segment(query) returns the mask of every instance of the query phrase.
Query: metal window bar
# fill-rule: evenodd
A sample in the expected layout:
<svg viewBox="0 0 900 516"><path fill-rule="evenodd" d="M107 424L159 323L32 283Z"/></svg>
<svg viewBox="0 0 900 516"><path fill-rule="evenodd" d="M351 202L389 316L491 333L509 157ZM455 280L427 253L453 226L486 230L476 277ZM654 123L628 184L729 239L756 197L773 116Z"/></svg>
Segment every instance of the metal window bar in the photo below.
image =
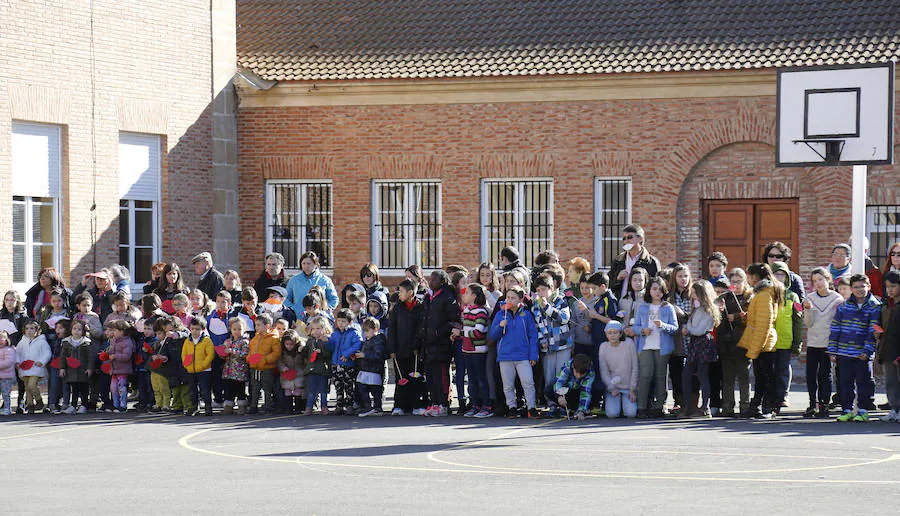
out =
<svg viewBox="0 0 900 516"><path fill-rule="evenodd" d="M542 250L552 247L553 224L552 219L552 181L488 181L485 188L487 205L484 230L488 243L488 260L496 260L503 247L513 244L520 252L520 258L524 264L531 266L535 255Z"/></svg>
<svg viewBox="0 0 900 516"><path fill-rule="evenodd" d="M615 258L621 250L621 239L622 231L631 221L631 207L629 202L631 179L598 179L596 186L597 190L596 201L596 232L595 236L597 240L596 265L598 269L608 270Z"/></svg>
<svg viewBox="0 0 900 516"><path fill-rule="evenodd" d="M888 258L887 254L891 246L900 240L900 206L879 205L881 206L867 206L866 232L870 243L869 255L875 266L881 268Z"/></svg>
<svg viewBox="0 0 900 516"><path fill-rule="evenodd" d="M309 250L316 253L323 268L332 267L332 236L331 183L278 183L269 185L271 218L268 229L271 238L271 251L281 253L285 258L285 267L289 269L300 269L300 255Z"/></svg>
<svg viewBox="0 0 900 516"><path fill-rule="evenodd" d="M413 264L418 264L427 269L441 267L440 182L376 182L374 187L375 191L374 259L380 267L390 269L401 269Z"/></svg>

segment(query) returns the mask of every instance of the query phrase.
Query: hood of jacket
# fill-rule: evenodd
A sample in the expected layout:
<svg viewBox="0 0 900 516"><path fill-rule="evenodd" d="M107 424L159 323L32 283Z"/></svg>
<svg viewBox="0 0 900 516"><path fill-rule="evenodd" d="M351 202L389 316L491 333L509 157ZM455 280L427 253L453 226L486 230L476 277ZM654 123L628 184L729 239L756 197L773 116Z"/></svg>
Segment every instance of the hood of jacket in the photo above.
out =
<svg viewBox="0 0 900 516"><path fill-rule="evenodd" d="M371 302L376 302L381 306L381 311L379 315L375 316L379 320L383 318L387 314L388 310L388 300L386 295L381 291L375 290L366 301L366 312L368 317L368 304Z"/></svg>
<svg viewBox="0 0 900 516"><path fill-rule="evenodd" d="M785 289L789 289L791 286L791 272L788 266L783 262L774 262L771 266L773 273L777 272L781 272L785 274L785 278L784 285Z"/></svg>

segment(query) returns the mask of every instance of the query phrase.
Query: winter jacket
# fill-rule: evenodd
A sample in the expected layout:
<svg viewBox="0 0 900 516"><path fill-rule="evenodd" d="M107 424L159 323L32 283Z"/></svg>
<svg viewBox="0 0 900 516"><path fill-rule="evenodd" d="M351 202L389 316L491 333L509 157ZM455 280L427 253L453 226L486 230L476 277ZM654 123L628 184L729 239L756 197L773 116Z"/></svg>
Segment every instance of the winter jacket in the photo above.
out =
<svg viewBox="0 0 900 516"><path fill-rule="evenodd" d="M610 289L617 295L621 294L624 280L617 280L621 271L626 270L626 260L627 252L622 252L614 259L609 272L609 277L611 282ZM632 268L639 267L645 269L648 273L650 278L656 277L661 267L658 259L649 253L647 249L643 248Z"/></svg>
<svg viewBox="0 0 900 516"><path fill-rule="evenodd" d="M252 314L248 312L242 304L235 305L232 311L229 315L229 319L234 317L238 317L244 321L245 327L249 338L252 339L255 335L255 321L257 316L262 314L264 311L261 305L257 303Z"/></svg>
<svg viewBox="0 0 900 516"><path fill-rule="evenodd" d="M675 348L673 352L675 356L684 356L684 337L681 331L688 320L693 309L688 298L683 297L680 293L672 291L669 295L669 300L674 309L678 323L679 329L674 335L674 340Z"/></svg>
<svg viewBox="0 0 900 516"><path fill-rule="evenodd" d="M327 348L331 356L331 361L332 365L352 368L356 366L356 361L351 357L360 350L362 343L362 338L359 329L353 326L349 326L346 330L342 331L335 329L328 341Z"/></svg>
<svg viewBox="0 0 900 516"><path fill-rule="evenodd" d="M599 314L612 319L616 319L616 315L618 311L618 300L611 290L607 290L607 292L600 296L593 309ZM598 346L607 340L605 332L605 327L606 323L596 319L591 319L592 344Z"/></svg>
<svg viewBox="0 0 900 516"><path fill-rule="evenodd" d="M746 329L738 344L741 348L745 349L747 358L754 359L758 358L761 352L773 352L776 348L777 336L775 328L778 307L773 299L775 291L772 283L768 280L761 280L754 288L754 294L747 311Z"/></svg>
<svg viewBox="0 0 900 516"><path fill-rule="evenodd" d="M187 288L183 288L182 290L167 290L166 286L161 286L154 291L154 292L160 299L162 303L161 308L166 314L173 315L175 312L172 302L175 296L181 293L189 296L189 292Z"/></svg>
<svg viewBox="0 0 900 516"><path fill-rule="evenodd" d="M23 334L23 325L26 315L24 311L20 312L8 312L4 307L0 311L0 330L6 331L8 335L10 343L13 347L17 344Z"/></svg>
<svg viewBox="0 0 900 516"><path fill-rule="evenodd" d="M293 370L298 373L293 379L289 380L283 376L279 376L281 388L287 390L302 389L306 389L306 365L305 356L302 348L299 349L295 348L293 352L289 352L282 347L282 352L278 362L278 370L282 372L288 370Z"/></svg>
<svg viewBox="0 0 900 516"><path fill-rule="evenodd" d="M791 282L790 271L784 263L776 262L772 264L773 272L780 271L786 274L784 301L777 314L775 327L777 336L776 349L784 350L790 349L793 354L797 354L801 351L803 322L802 319L802 310L797 310L795 305L801 303L800 299L790 288Z"/></svg>
<svg viewBox="0 0 900 516"><path fill-rule="evenodd" d="M853 357L865 354L871 359L875 356L875 348L874 325L880 325L881 304L873 294L869 293L861 307L857 304L855 296L852 296L838 307L831 325L828 353L842 356Z"/></svg>
<svg viewBox="0 0 900 516"><path fill-rule="evenodd" d="M602 383L610 393L614 387L620 390L636 390L638 385L638 358L635 344L631 338L627 338L614 347L608 342L602 344L598 353L599 369ZM613 382L616 378L619 381Z"/></svg>
<svg viewBox="0 0 900 516"><path fill-rule="evenodd" d="M278 334L275 330L270 329L266 332L261 334L257 334L250 340L248 358L258 354L262 356L256 364L250 363L250 368L256 370L271 370L276 368L276 364L281 354L281 340Z"/></svg>
<svg viewBox="0 0 900 516"><path fill-rule="evenodd" d="M170 387L176 387L180 385L188 383L188 378L182 364L182 349L188 337L181 334L177 337L167 337L161 344L161 349L160 354L165 356L167 360L159 370L155 371L160 374L164 374L169 380Z"/></svg>
<svg viewBox="0 0 900 516"><path fill-rule="evenodd" d="M676 313L674 306L667 302L662 302L659 308L659 320L662 322L659 328L660 346L660 355L664 356L673 354L675 347L674 337L678 330L678 323ZM656 324L649 321L650 307L650 303L644 303L639 306L634 318L635 322L632 328L635 334L637 352L640 353L643 349L646 339L642 332L643 328L651 328L651 323L655 328Z"/></svg>
<svg viewBox="0 0 900 516"><path fill-rule="evenodd" d="M249 353L249 340L245 335L236 340L230 338L223 344L226 350L231 352L225 359L222 370L222 378L226 380L233 380L245 382L249 380L249 366L247 361L247 357Z"/></svg>
<svg viewBox="0 0 900 516"><path fill-rule="evenodd" d="M222 313L214 311L206 318L207 326L207 331L214 346L223 345L230 337L228 323L230 316L230 312Z"/></svg>
<svg viewBox="0 0 900 516"><path fill-rule="evenodd" d="M746 357L745 350L737 346L746 328L746 322L741 318L739 314L734 314L734 321L729 321L727 312L723 310L720 313L720 324L716 329L715 335L717 351L720 357L728 358L731 357ZM752 294L736 296L743 312L748 310Z"/></svg>
<svg viewBox="0 0 900 516"><path fill-rule="evenodd" d="M35 309L39 296L43 294L43 288L38 281L26 293L24 307L25 311L28 316L36 318L37 314ZM75 295L72 290L59 285L60 288L62 288L64 304L65 307L71 307L71 300L74 299ZM82 286L80 290L85 290Z"/></svg>
<svg viewBox="0 0 900 516"><path fill-rule="evenodd" d="M133 363L132 358L135 346L133 340L127 336L123 336L122 338L109 340L109 345L106 351L109 355L114 355L114 359L110 360L112 368L111 375L128 375L133 374Z"/></svg>
<svg viewBox="0 0 900 516"><path fill-rule="evenodd" d="M557 291L542 305L536 302L532 305L531 310L537 326L539 339L539 345L542 351L553 352L572 348L574 344L574 338L570 328L571 314L567 300Z"/></svg>
<svg viewBox="0 0 900 516"><path fill-rule="evenodd" d="M367 299L372 298L375 293L378 292L382 293L385 297L385 303L389 294L388 288L384 287L380 281L376 281L373 285L369 286L365 286L363 282L363 284ZM386 308L383 312L387 312Z"/></svg>
<svg viewBox="0 0 900 516"><path fill-rule="evenodd" d="M60 358L60 371L67 371L64 380L67 383L88 383L91 378L87 375L88 371L93 371L96 367L94 354L92 352L91 340L85 336L77 344L71 337L64 339L61 347ZM72 368L68 364L69 358L74 358L80 362L80 366Z"/></svg>
<svg viewBox="0 0 900 516"><path fill-rule="evenodd" d="M445 286L426 299L425 306L425 339L424 348L426 364L441 363L450 363L452 356L451 331L454 324L460 325L460 313L456 296L452 289Z"/></svg>
<svg viewBox="0 0 900 516"><path fill-rule="evenodd" d="M23 336L16 348L16 362L17 366L26 361L30 360L34 363L30 369L19 369L19 377L46 377L48 364L52 358L52 354L51 349L44 335L39 335L33 339ZM37 365L40 362L41 366Z"/></svg>
<svg viewBox="0 0 900 516"><path fill-rule="evenodd" d="M881 315L881 326L884 330L879 339L876 348L876 359L881 363L889 363L897 360L900 355L900 303L891 298L887 298L882 306Z"/></svg>
<svg viewBox="0 0 900 516"><path fill-rule="evenodd" d="M69 310L65 308L59 313L54 313L53 309L51 305L42 306L36 319L39 324L42 334L48 337L52 335L55 339L55 324L61 320L71 319L71 314Z"/></svg>
<svg viewBox="0 0 900 516"><path fill-rule="evenodd" d="M578 410L587 414L591 400L592 394L592 387L595 380L595 374L592 367L585 374L581 379L576 379L574 375L573 359L569 359L563 366L556 378L553 388L555 393L564 388L580 390L579 403Z"/></svg>
<svg viewBox="0 0 900 516"><path fill-rule="evenodd" d="M74 315L74 318L84 322L88 328L90 338L94 341L98 341L103 338L104 335L103 326L99 315L93 312L89 312L85 314L79 312Z"/></svg>
<svg viewBox="0 0 900 516"><path fill-rule="evenodd" d="M8 344L0 349L0 380L13 380L16 376L15 372L16 356L16 349Z"/></svg>
<svg viewBox="0 0 900 516"><path fill-rule="evenodd" d="M829 343L831 323L838 308L844 301L843 297L833 290L829 290L827 295L821 296L816 292L809 293L806 298L812 306L803 312L804 325L807 329L807 348L827 349Z"/></svg>
<svg viewBox="0 0 900 516"><path fill-rule="evenodd" d="M422 353L424 344L425 328L425 306L417 300L410 306L405 303L397 303L391 311L388 320L387 343L387 352L403 359L412 357L417 352Z"/></svg>
<svg viewBox="0 0 900 516"><path fill-rule="evenodd" d="M273 286L286 287L288 283L283 270L278 276L273 278L265 271L263 271L254 283L254 288L258 295L264 295L268 288ZM240 303L240 298L234 299L233 297L232 302L235 303Z"/></svg>
<svg viewBox="0 0 900 516"><path fill-rule="evenodd" d="M463 324L462 335L462 351L465 353L487 353L488 349L487 340L487 332L489 328L489 323L487 307L472 304L465 306L462 313L462 320Z"/></svg>
<svg viewBox="0 0 900 516"><path fill-rule="evenodd" d="M141 311L134 306L130 306L128 310L122 313L115 312L115 311L109 314L104 321L104 324L119 320L123 320L134 326L141 317Z"/></svg>
<svg viewBox="0 0 900 516"><path fill-rule="evenodd" d="M503 310L494 318L490 332L490 338L497 342L497 361L520 361L524 360L537 361L539 357L537 328L532 313L521 305L513 315L507 310ZM505 328L500 326L501 321L507 320Z"/></svg>
<svg viewBox="0 0 900 516"><path fill-rule="evenodd" d="M210 299L214 300L219 292L224 289L224 276L215 267L211 267L200 279L196 288L207 294Z"/></svg>
<svg viewBox="0 0 900 516"><path fill-rule="evenodd" d="M386 337L382 334L377 334L371 338L364 341L361 346L360 350L365 356L357 360L357 368L361 371L365 371L384 375L384 364L387 356L386 351Z"/></svg>
<svg viewBox="0 0 900 516"><path fill-rule="evenodd" d="M181 357L181 363L187 373L194 374L210 370L215 353L212 341L208 335L204 333L196 342L191 335L183 343ZM185 360L188 356L193 356L190 365L184 365Z"/></svg>
<svg viewBox="0 0 900 516"><path fill-rule="evenodd" d="M309 337L302 351L306 365L306 373L326 377L330 376L331 369L330 365L331 353L328 349L328 341L324 340L320 341Z"/></svg>
<svg viewBox="0 0 900 516"><path fill-rule="evenodd" d="M632 326L631 320L634 319L636 313L641 304L645 304L644 297L645 290L637 293L633 293L635 297L633 298L629 295L620 300L617 314L620 318L624 327Z"/></svg>
<svg viewBox="0 0 900 516"><path fill-rule="evenodd" d="M387 296L381 290L375 290L367 299L365 309L365 316L361 318L363 320L367 317L372 317L379 321L380 325L380 332L383 333L388 329L387 320L389 305ZM377 314L370 313L369 309L370 303L377 303L380 308L380 312Z"/></svg>
<svg viewBox="0 0 900 516"><path fill-rule="evenodd" d="M108 316L113 312L112 301L112 295L116 292L113 290L108 290L101 292L96 288L85 289L83 285L79 285L73 293L73 299L83 292L88 292L91 296L93 301L92 310L99 315L101 321L105 321Z"/></svg>
<svg viewBox="0 0 900 516"><path fill-rule="evenodd" d="M337 293L331 279L326 276L317 268L311 275L307 275L302 271L291 278L286 287L288 293L285 304L296 312L303 312L302 299L309 292L310 288L316 285L322 286L325 290L325 294L329 309L336 308L338 301Z"/></svg>

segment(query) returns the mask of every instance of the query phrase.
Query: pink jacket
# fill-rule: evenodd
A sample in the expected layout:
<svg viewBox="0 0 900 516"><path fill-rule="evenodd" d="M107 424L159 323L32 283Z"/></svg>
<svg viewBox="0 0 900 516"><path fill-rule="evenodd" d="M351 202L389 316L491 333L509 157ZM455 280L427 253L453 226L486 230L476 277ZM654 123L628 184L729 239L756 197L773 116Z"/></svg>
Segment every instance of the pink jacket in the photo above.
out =
<svg viewBox="0 0 900 516"><path fill-rule="evenodd" d="M0 380L9 380L15 378L15 369L16 357L15 348L8 345L0 349Z"/></svg>
<svg viewBox="0 0 900 516"><path fill-rule="evenodd" d="M110 355L115 355L115 359L111 361L113 375L128 375L133 373L132 356L134 352L134 344L131 338L127 336L117 340L115 339L111 340L107 352Z"/></svg>

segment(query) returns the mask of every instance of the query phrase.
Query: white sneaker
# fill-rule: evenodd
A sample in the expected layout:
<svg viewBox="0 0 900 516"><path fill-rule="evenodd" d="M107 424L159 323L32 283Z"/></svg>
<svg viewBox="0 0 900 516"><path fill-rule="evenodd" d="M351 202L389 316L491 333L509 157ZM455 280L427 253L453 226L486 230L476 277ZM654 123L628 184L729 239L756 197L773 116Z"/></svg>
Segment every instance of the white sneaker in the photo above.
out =
<svg viewBox="0 0 900 516"><path fill-rule="evenodd" d="M62 413L69 415L75 414L76 412L76 407L72 406L69 406L64 409L63 409Z"/></svg>
<svg viewBox="0 0 900 516"><path fill-rule="evenodd" d="M427 413L427 409L423 408L417 408L412 410L412 415L417 416L423 416Z"/></svg>
<svg viewBox="0 0 900 516"><path fill-rule="evenodd" d="M891 410L887 415L880 418L880 421L885 422L900 422L900 413L895 410Z"/></svg>
<svg viewBox="0 0 900 516"><path fill-rule="evenodd" d="M442 405L438 405L433 411L431 415L434 417L444 417L449 415L448 408Z"/></svg>
<svg viewBox="0 0 900 516"><path fill-rule="evenodd" d="M83 406L79 406L76 412L78 414L86 414L87 412L87 411L86 407L82 405Z"/></svg>
<svg viewBox="0 0 900 516"><path fill-rule="evenodd" d="M400 408L394 408L391 413L392 416L403 416L407 414Z"/></svg>
<svg viewBox="0 0 900 516"><path fill-rule="evenodd" d="M361 417L365 417L372 416L377 411L373 408L372 408L358 414L358 417L363 418Z"/></svg>

